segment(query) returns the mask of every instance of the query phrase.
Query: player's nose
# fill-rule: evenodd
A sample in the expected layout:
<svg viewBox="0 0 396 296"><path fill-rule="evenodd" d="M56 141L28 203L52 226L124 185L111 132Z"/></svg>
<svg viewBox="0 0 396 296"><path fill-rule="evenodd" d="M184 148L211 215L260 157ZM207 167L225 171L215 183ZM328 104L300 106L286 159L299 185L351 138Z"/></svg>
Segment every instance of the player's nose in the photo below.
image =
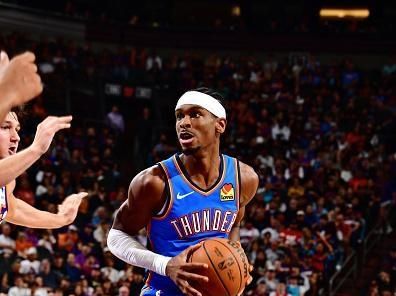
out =
<svg viewBox="0 0 396 296"><path fill-rule="evenodd" d="M11 134L11 141L15 142L19 142L20 141L20 137L17 131L15 130L13 130Z"/></svg>
<svg viewBox="0 0 396 296"><path fill-rule="evenodd" d="M191 121L189 116L184 116L182 120L181 118L180 125L181 128L190 127L191 125Z"/></svg>

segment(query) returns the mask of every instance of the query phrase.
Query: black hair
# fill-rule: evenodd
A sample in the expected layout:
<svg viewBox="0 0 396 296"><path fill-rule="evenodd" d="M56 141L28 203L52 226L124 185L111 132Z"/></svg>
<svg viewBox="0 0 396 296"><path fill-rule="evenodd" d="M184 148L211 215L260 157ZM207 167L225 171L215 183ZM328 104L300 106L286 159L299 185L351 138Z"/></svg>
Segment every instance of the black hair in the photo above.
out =
<svg viewBox="0 0 396 296"><path fill-rule="evenodd" d="M193 89L190 91L195 91L203 93L208 95L214 98L225 108L224 103L224 98L222 94L213 89L206 87L198 87L200 88Z"/></svg>

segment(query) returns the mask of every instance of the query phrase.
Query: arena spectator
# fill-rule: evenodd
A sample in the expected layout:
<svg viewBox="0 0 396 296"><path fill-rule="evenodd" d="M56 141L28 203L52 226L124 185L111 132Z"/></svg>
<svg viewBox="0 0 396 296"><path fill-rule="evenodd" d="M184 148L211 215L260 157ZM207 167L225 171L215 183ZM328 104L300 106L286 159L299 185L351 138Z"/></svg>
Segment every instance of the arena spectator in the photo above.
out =
<svg viewBox="0 0 396 296"><path fill-rule="evenodd" d="M119 134L123 134L125 130L125 123L123 115L120 112L118 106L113 106L111 111L107 114L106 119L106 121L108 125L117 135Z"/></svg>
<svg viewBox="0 0 396 296"><path fill-rule="evenodd" d="M36 275L39 273L40 263L40 262L37 258L37 250L35 247L31 247L26 251L27 259L21 261L20 272L21 274L25 274L32 273Z"/></svg>
<svg viewBox="0 0 396 296"><path fill-rule="evenodd" d="M16 251L15 250L16 245L14 239L10 237L11 232L11 228L10 224L6 223L5 223L1 225L0 244L0 254L12 255L11 254Z"/></svg>

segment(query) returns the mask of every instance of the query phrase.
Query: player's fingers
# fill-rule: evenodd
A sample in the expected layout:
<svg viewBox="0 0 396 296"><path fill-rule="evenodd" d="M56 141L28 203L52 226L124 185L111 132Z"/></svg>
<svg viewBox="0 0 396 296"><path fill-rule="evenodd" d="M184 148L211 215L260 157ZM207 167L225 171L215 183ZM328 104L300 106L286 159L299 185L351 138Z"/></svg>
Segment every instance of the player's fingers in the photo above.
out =
<svg viewBox="0 0 396 296"><path fill-rule="evenodd" d="M36 86L41 87L42 90L42 84L41 77L36 73L35 72L32 76L31 80L33 85Z"/></svg>
<svg viewBox="0 0 396 296"><path fill-rule="evenodd" d="M253 278L252 276L249 276L248 281L247 279L246 286L247 286L252 282Z"/></svg>
<svg viewBox="0 0 396 296"><path fill-rule="evenodd" d="M28 70L29 70L34 73L38 73L37 72L38 69L36 64L35 63L32 63L28 64Z"/></svg>
<svg viewBox="0 0 396 296"><path fill-rule="evenodd" d="M55 117L57 121L61 122L62 123L67 123L71 122L73 118L72 115L66 115L68 116Z"/></svg>
<svg viewBox="0 0 396 296"><path fill-rule="evenodd" d="M193 273L185 272L186 271L181 271L179 276L185 280L192 280L197 281L201 283L207 283L209 280L210 279L206 276L201 275Z"/></svg>
<svg viewBox="0 0 396 296"><path fill-rule="evenodd" d="M184 251L187 256L188 256L194 252L201 247L202 243L198 243L198 244L191 246Z"/></svg>
<svg viewBox="0 0 396 296"><path fill-rule="evenodd" d="M51 118L45 123L50 127L48 128L52 128L53 131L56 132L62 129L70 128L71 126L71 124L72 116L66 116L62 117L57 117Z"/></svg>
<svg viewBox="0 0 396 296"><path fill-rule="evenodd" d="M186 263L182 265L181 264L181 269L182 269L186 271L191 271L195 270L206 269L208 268L208 264L204 263L194 262L188 262L190 263Z"/></svg>
<svg viewBox="0 0 396 296"><path fill-rule="evenodd" d="M15 57L14 59L19 59L24 61L25 62L34 62L35 60L35 55L31 52L28 51Z"/></svg>
<svg viewBox="0 0 396 296"><path fill-rule="evenodd" d="M74 195L77 195L75 196L79 198L78 201L80 201L87 196L88 196L88 193L86 192L80 192Z"/></svg>
<svg viewBox="0 0 396 296"><path fill-rule="evenodd" d="M36 73L37 78L35 78L36 81L34 82L36 86L35 93L36 91L36 95L38 95L42 93L44 85L43 84L41 81L41 79Z"/></svg>
<svg viewBox="0 0 396 296"><path fill-rule="evenodd" d="M70 123L67 123L63 124L58 124L56 127L56 131L58 131L62 129L66 129L71 127L71 124Z"/></svg>
<svg viewBox="0 0 396 296"><path fill-rule="evenodd" d="M26 86L30 89L30 93L29 96L26 97L26 101L32 99L38 95L43 91L43 84L42 84L40 76L36 73L31 74L33 75L27 75L30 77L24 77L25 86Z"/></svg>
<svg viewBox="0 0 396 296"><path fill-rule="evenodd" d="M242 246L240 242L241 241L236 240L232 242L236 243L241 249Z"/></svg>
<svg viewBox="0 0 396 296"><path fill-rule="evenodd" d="M76 198L73 205L74 205L74 208L78 208L80 205L82 201L82 198L78 197L79 198Z"/></svg>
<svg viewBox="0 0 396 296"><path fill-rule="evenodd" d="M63 202L62 205L65 207L70 208L74 208L81 203L81 198L74 195L70 195L72 196L68 196Z"/></svg>
<svg viewBox="0 0 396 296"><path fill-rule="evenodd" d="M9 61L9 58L6 52L5 51L1 51L0 56L0 65L8 65Z"/></svg>
<svg viewBox="0 0 396 296"><path fill-rule="evenodd" d="M87 196L89 194L85 192L79 192L81 193L73 194L69 196L64 200L63 204L76 204L81 202L83 198Z"/></svg>
<svg viewBox="0 0 396 296"><path fill-rule="evenodd" d="M181 280L180 283L181 289L184 294L196 296L202 296L202 294L198 291L192 287L190 285L186 280Z"/></svg>
<svg viewBox="0 0 396 296"><path fill-rule="evenodd" d="M203 296L202 295L200 292L189 285L186 288L187 295L199 296Z"/></svg>
<svg viewBox="0 0 396 296"><path fill-rule="evenodd" d="M56 119L56 124L58 128L57 128L58 130L62 128L69 127L70 127L72 119L72 116L68 116L64 117L61 117Z"/></svg>
<svg viewBox="0 0 396 296"><path fill-rule="evenodd" d="M53 116L49 116L43 120L40 124L44 130L58 130L57 125L58 121L58 117Z"/></svg>
<svg viewBox="0 0 396 296"><path fill-rule="evenodd" d="M70 115L68 116L63 116L59 117L53 116L49 116L42 122L46 122L47 124L52 126L57 124L70 123L72 120L72 116Z"/></svg>
<svg viewBox="0 0 396 296"><path fill-rule="evenodd" d="M249 265L249 272L252 272L254 268L254 266L250 264Z"/></svg>

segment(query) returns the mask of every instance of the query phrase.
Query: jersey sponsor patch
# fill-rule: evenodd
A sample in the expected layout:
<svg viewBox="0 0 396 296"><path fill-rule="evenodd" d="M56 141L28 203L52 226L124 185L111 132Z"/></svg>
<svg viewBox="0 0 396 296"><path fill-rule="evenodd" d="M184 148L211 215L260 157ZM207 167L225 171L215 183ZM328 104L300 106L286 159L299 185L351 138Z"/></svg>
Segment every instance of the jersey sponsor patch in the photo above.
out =
<svg viewBox="0 0 396 296"><path fill-rule="evenodd" d="M235 200L235 196L233 184L229 183L225 183L221 189L220 192L220 200L223 201L231 201Z"/></svg>

